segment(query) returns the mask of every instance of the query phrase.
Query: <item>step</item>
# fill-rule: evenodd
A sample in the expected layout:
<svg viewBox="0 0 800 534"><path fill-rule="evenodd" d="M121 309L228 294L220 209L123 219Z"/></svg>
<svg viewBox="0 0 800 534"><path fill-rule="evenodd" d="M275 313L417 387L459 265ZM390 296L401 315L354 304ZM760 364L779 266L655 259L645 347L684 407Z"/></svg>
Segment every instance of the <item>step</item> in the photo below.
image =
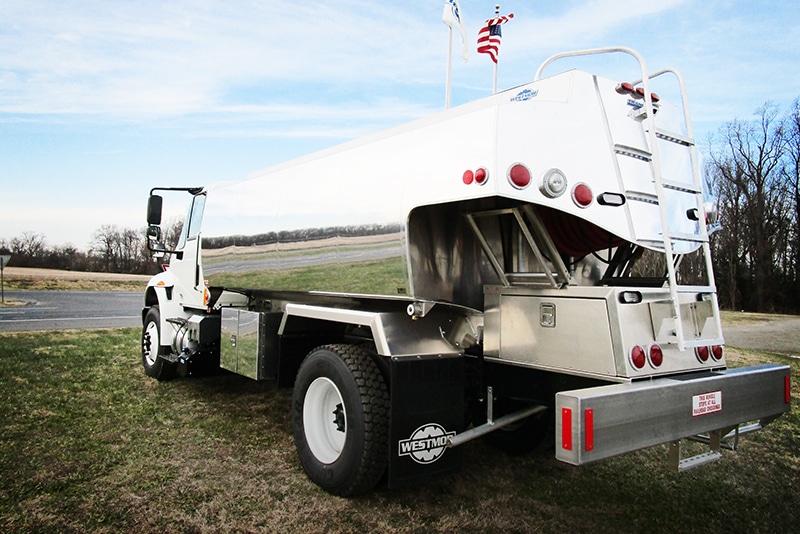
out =
<svg viewBox="0 0 800 534"><path fill-rule="evenodd" d="M686 146L691 146L695 145L694 140L682 134L672 132L658 128L656 128L656 136L661 139L667 141Z"/></svg>
<svg viewBox="0 0 800 534"><path fill-rule="evenodd" d="M679 182L661 179L663 180L661 182L663 187L669 189L677 191L695 194L702 193L702 189L694 184L690 184L683 182Z"/></svg>

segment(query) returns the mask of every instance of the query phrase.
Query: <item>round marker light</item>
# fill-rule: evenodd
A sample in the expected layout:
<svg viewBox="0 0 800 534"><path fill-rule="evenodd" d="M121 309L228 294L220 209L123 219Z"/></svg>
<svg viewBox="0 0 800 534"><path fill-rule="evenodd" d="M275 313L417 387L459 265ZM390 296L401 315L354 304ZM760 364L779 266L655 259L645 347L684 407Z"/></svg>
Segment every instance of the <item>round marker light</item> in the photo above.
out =
<svg viewBox="0 0 800 534"><path fill-rule="evenodd" d="M709 348L705 346L696 347L695 352L698 359L701 363L707 362L709 358Z"/></svg>
<svg viewBox="0 0 800 534"><path fill-rule="evenodd" d="M531 174L529 169L522 163L514 163L509 169L507 174L510 184L518 189L523 189L529 186L531 181Z"/></svg>
<svg viewBox="0 0 800 534"><path fill-rule="evenodd" d="M631 350L630 359L632 364L635 369L640 370L643 368L646 362L646 357L644 349L640 345L635 345Z"/></svg>
<svg viewBox="0 0 800 534"><path fill-rule="evenodd" d="M556 198L562 195L567 189L568 184L567 179L563 172L558 169L554 168L547 171L544 176L540 190L544 195L550 198Z"/></svg>
<svg viewBox="0 0 800 534"><path fill-rule="evenodd" d="M655 368L657 368L661 366L663 362L663 352L660 346L656 344L652 344L649 349L649 360L651 365Z"/></svg>
<svg viewBox="0 0 800 534"><path fill-rule="evenodd" d="M622 82L616 87L616 91L620 94L624 95L633 93L635 90L632 84L628 82Z"/></svg>
<svg viewBox="0 0 800 534"><path fill-rule="evenodd" d="M480 185L484 185L488 180L488 171L485 167L481 167L476 170L474 174L475 182Z"/></svg>
<svg viewBox="0 0 800 534"><path fill-rule="evenodd" d="M711 347L711 352L712 358L716 361L718 361L722 359L724 354L722 345L715 345Z"/></svg>
<svg viewBox="0 0 800 534"><path fill-rule="evenodd" d="M468 170L463 173L462 179L464 184L469 185L473 183L474 179L474 174L472 170Z"/></svg>
<svg viewBox="0 0 800 534"><path fill-rule="evenodd" d="M593 198L593 194L591 188L587 184L583 183L579 183L573 188L572 192L572 196L573 200L578 207L585 208L592 204Z"/></svg>

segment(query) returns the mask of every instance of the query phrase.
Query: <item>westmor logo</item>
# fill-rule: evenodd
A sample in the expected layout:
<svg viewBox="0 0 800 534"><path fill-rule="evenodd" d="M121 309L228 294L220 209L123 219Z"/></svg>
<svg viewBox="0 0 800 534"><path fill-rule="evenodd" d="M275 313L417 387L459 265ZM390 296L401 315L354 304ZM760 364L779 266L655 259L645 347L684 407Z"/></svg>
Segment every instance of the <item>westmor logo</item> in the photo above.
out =
<svg viewBox="0 0 800 534"><path fill-rule="evenodd" d="M529 100L537 96L538 94L538 89L536 90L525 89L521 91L515 96L510 99L511 102L521 102Z"/></svg>
<svg viewBox="0 0 800 534"><path fill-rule="evenodd" d="M398 442L398 452L399 456L409 456L416 462L422 464L429 464L434 462L441 458L445 451L450 437L456 436L456 432L447 432L441 425L434 423L430 423L421 426L413 432L410 438Z"/></svg>

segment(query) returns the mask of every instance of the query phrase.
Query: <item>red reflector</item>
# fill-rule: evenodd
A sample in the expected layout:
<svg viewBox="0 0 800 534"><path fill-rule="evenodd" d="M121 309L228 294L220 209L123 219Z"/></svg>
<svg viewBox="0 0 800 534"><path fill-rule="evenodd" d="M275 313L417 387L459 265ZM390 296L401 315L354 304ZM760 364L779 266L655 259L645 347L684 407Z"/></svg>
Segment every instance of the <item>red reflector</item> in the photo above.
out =
<svg viewBox="0 0 800 534"><path fill-rule="evenodd" d="M696 355L700 362L705 363L709 358L709 348L704 346L700 346L695 349Z"/></svg>
<svg viewBox="0 0 800 534"><path fill-rule="evenodd" d="M574 201L579 207L584 208L588 207L592 203L593 199L593 195L592 191L590 187L584 183L578 183L574 188L572 192L572 196Z"/></svg>
<svg viewBox="0 0 800 534"><path fill-rule="evenodd" d="M572 450L572 410L569 408L562 408L561 417L562 415L562 448L566 450Z"/></svg>
<svg viewBox="0 0 800 534"><path fill-rule="evenodd" d="M790 404L791 398L790 380L790 376L788 375L786 376L785 377L785 392L784 394L785 404Z"/></svg>
<svg viewBox="0 0 800 534"><path fill-rule="evenodd" d="M661 100L660 99L659 95L655 93L651 93L651 98L653 103L656 103Z"/></svg>
<svg viewBox="0 0 800 534"><path fill-rule="evenodd" d="M473 183L474 179L474 175L473 171L469 170L468 170L464 172L462 179L464 184L469 185Z"/></svg>
<svg viewBox="0 0 800 534"><path fill-rule="evenodd" d="M594 439L593 416L593 409L588 409L584 411L585 435L585 451L592 451L594 447Z"/></svg>
<svg viewBox="0 0 800 534"><path fill-rule="evenodd" d="M659 345L654 344L650 346L649 353L649 358L651 365L655 368L660 367L663 362L663 351Z"/></svg>
<svg viewBox="0 0 800 534"><path fill-rule="evenodd" d="M483 185L488 179L488 170L482 167L477 169L474 174L476 184Z"/></svg>
<svg viewBox="0 0 800 534"><path fill-rule="evenodd" d="M644 98L645 92L643 87L637 87L633 96L637 97L638 98Z"/></svg>
<svg viewBox="0 0 800 534"><path fill-rule="evenodd" d="M718 361L722 359L723 357L723 347L720 345L715 345L711 347L711 354L713 358L713 359Z"/></svg>
<svg viewBox="0 0 800 534"><path fill-rule="evenodd" d="M524 165L520 163L516 163L510 167L508 171L508 177L509 181L515 188L522 189L527 187L531 181L531 175L529 169Z"/></svg>
<svg viewBox="0 0 800 534"><path fill-rule="evenodd" d="M646 362L646 358L644 349L641 346L637 345L631 349L631 354L630 356L632 365L638 370L643 368Z"/></svg>

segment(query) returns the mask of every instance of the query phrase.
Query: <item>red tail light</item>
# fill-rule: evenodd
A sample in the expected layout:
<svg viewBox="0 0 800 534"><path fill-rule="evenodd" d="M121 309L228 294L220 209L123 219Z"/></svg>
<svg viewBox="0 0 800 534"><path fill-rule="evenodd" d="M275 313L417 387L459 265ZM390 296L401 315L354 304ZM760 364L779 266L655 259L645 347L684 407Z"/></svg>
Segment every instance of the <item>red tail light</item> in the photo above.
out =
<svg viewBox="0 0 800 534"><path fill-rule="evenodd" d="M721 360L723 357L723 347L720 345L715 345L711 347L711 355L714 360L717 361Z"/></svg>
<svg viewBox="0 0 800 534"><path fill-rule="evenodd" d="M593 194L591 188L587 184L583 183L578 183L572 191L572 197L575 204L582 208L586 208L592 203L593 199Z"/></svg>
<svg viewBox="0 0 800 534"><path fill-rule="evenodd" d="M643 368L646 362L646 358L645 351L641 346L635 345L631 350L630 359L632 364L635 369L639 370Z"/></svg>
<svg viewBox="0 0 800 534"><path fill-rule="evenodd" d="M485 184L488 180L488 170L483 167L479 167L475 172L475 182L480 185Z"/></svg>
<svg viewBox="0 0 800 534"><path fill-rule="evenodd" d="M705 346L699 346L701 347L696 347L695 352L698 359L701 363L707 362L709 358L709 348Z"/></svg>
<svg viewBox="0 0 800 534"><path fill-rule="evenodd" d="M649 360L651 365L655 368L657 368L661 366L663 362L663 352L660 346L656 344L652 344L649 349Z"/></svg>
<svg viewBox="0 0 800 534"><path fill-rule="evenodd" d="M526 188L531 183L531 174L528 168L524 164L516 163L510 167L508 171L508 180L515 188L520 189Z"/></svg>

